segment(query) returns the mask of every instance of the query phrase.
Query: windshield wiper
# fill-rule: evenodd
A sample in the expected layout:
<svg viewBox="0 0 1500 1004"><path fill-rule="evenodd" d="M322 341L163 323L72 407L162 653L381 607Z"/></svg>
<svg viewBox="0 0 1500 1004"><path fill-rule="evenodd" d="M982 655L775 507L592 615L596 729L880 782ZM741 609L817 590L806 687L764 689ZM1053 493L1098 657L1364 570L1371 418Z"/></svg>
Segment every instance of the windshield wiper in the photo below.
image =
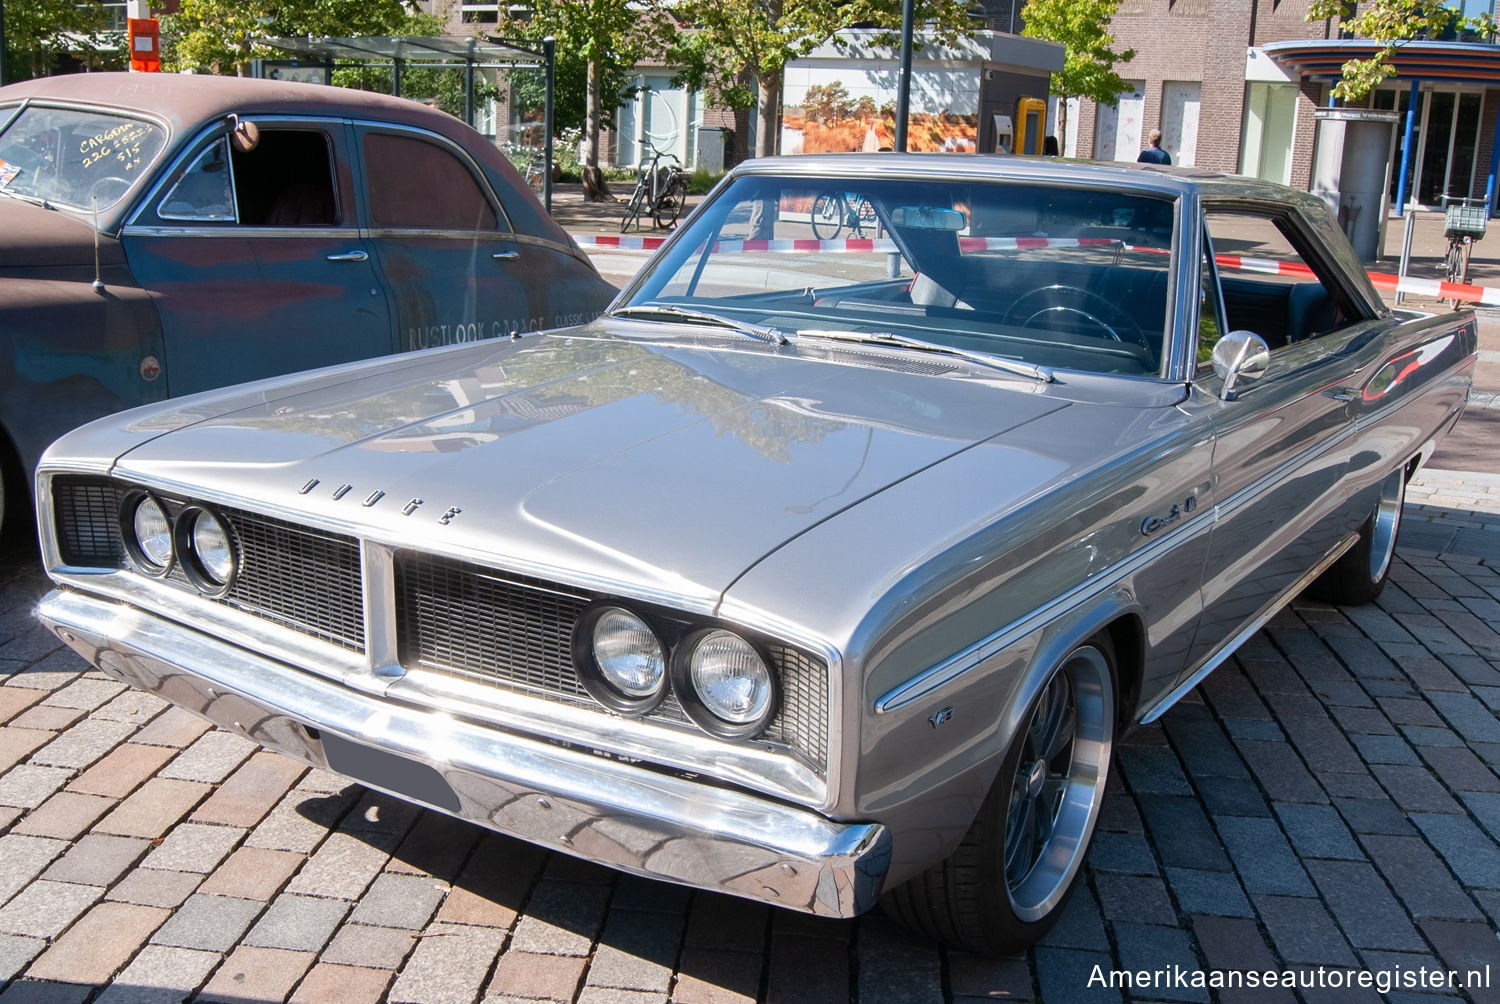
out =
<svg viewBox="0 0 1500 1004"><path fill-rule="evenodd" d="M953 356L1009 373L1031 378L1044 383L1056 382L1053 370L1047 367L926 341L889 332L864 332L841 329L799 329L795 334L799 337L809 337L868 344L885 345Z"/></svg>
<svg viewBox="0 0 1500 1004"><path fill-rule="evenodd" d="M609 316L638 317L657 315L727 327L745 334L782 345L787 344L787 336L775 327L762 326L740 321L712 313L670 304L643 304L623 307L611 312Z"/></svg>

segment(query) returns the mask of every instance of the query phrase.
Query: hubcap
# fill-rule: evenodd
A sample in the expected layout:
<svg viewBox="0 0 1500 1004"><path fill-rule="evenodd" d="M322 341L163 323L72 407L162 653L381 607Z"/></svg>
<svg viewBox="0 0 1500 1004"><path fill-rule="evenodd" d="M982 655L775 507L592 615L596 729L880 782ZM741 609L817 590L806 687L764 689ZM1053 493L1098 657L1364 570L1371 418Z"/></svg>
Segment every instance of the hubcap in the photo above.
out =
<svg viewBox="0 0 1500 1004"><path fill-rule="evenodd" d="M1113 693L1108 665L1100 650L1087 645L1073 652L1046 683L1018 737L1022 750L1009 795L1005 834L1004 863L1007 890L1015 916L1027 923L1043 918L1058 904L1081 864L1097 815L1107 775L1113 730Z"/></svg>

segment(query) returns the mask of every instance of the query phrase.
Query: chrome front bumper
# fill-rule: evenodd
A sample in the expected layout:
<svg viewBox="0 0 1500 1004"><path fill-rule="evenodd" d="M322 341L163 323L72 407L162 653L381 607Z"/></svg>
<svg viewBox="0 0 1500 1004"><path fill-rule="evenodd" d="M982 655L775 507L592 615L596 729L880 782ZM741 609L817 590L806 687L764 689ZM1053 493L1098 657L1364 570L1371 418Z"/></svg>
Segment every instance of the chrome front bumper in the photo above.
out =
<svg viewBox="0 0 1500 1004"><path fill-rule="evenodd" d="M643 876L705 888L823 916L851 917L875 905L890 858L890 834L880 824L840 824L808 810L662 773L361 693L126 605L71 590L55 590L42 599L36 611L40 621L98 668L266 746L313 765L333 769L368 785L537 844Z"/></svg>

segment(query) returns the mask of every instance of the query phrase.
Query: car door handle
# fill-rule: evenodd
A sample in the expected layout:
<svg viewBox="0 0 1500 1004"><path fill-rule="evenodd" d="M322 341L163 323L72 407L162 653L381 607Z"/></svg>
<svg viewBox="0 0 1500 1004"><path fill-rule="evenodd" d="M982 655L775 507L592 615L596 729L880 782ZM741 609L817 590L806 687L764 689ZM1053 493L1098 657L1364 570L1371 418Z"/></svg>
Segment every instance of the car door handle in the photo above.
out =
<svg viewBox="0 0 1500 1004"><path fill-rule="evenodd" d="M496 252L492 254L492 258L499 261L510 261L517 260L520 256L519 251L515 250Z"/></svg>
<svg viewBox="0 0 1500 1004"><path fill-rule="evenodd" d="M1337 387L1327 389L1323 391L1323 395L1340 402L1348 402L1353 400L1359 396L1358 388L1348 387Z"/></svg>
<svg viewBox="0 0 1500 1004"><path fill-rule="evenodd" d="M359 250L338 254L327 255L327 260L331 262L363 262L368 260L368 255L365 251Z"/></svg>

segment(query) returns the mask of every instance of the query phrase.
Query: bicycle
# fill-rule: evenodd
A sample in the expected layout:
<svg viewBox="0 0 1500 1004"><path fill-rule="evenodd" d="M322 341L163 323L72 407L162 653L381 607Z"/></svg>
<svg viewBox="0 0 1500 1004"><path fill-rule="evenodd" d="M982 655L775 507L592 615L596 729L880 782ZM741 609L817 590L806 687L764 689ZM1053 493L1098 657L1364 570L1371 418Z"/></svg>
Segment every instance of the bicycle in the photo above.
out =
<svg viewBox="0 0 1500 1004"><path fill-rule="evenodd" d="M1488 207L1484 199L1454 199L1444 196L1445 218L1444 235L1448 242L1444 265L1446 280L1451 283L1468 284L1468 268L1473 242L1483 238L1486 231ZM1455 307L1459 301L1454 297Z"/></svg>
<svg viewBox="0 0 1500 1004"><path fill-rule="evenodd" d="M545 168L545 156L544 151L523 144L507 143L503 148L505 153L522 176L527 186L540 196L543 191L543 176Z"/></svg>
<svg viewBox="0 0 1500 1004"><path fill-rule="evenodd" d="M629 200L619 229L623 234L634 222L638 229L641 215L648 212L653 221L653 228L672 229L684 209L688 193L687 175L676 156L651 146L652 157L640 166L636 185ZM663 166L661 162L668 157L672 163Z"/></svg>
<svg viewBox="0 0 1500 1004"><path fill-rule="evenodd" d="M846 226L854 238L864 238L868 228L872 237L878 236L879 225L875 208L868 198L858 193L850 192L839 193L825 192L817 197L812 207L811 224L814 236L821 240L836 240Z"/></svg>

